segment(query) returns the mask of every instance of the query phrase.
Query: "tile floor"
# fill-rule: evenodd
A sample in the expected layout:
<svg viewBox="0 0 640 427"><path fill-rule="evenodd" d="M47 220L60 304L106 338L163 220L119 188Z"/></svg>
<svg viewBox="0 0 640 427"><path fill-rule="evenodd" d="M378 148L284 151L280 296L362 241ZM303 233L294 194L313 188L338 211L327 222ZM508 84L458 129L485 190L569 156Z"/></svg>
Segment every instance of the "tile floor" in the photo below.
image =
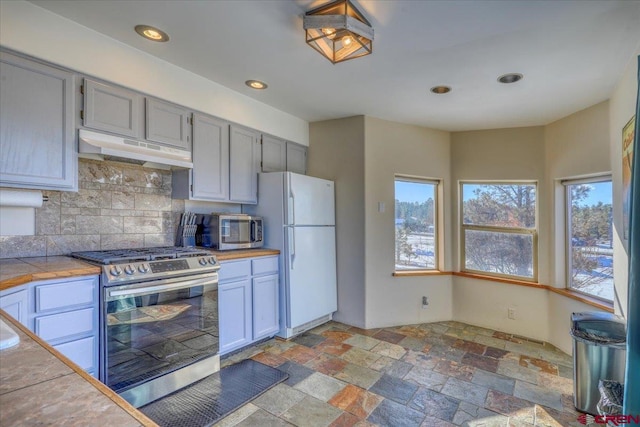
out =
<svg viewBox="0 0 640 427"><path fill-rule="evenodd" d="M288 372L290 376L287 381L278 385L223 419L219 426L373 426L423 426L434 427L457 426L580 426L573 404L572 358L549 344L541 344L500 332L451 321L380 329L365 330L334 322L327 323L289 341L272 339L222 360L224 366L249 357L257 361Z"/></svg>

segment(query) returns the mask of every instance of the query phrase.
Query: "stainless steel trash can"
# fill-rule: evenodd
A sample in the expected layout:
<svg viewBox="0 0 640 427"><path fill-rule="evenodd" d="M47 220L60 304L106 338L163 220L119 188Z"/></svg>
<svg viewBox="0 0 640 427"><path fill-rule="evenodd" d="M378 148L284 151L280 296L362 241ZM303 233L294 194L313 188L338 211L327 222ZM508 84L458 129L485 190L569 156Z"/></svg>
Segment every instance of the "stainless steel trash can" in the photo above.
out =
<svg viewBox="0 0 640 427"><path fill-rule="evenodd" d="M598 389L598 380L609 380L623 383L624 379L626 356L626 324L623 318L610 313L594 312L584 312L580 313L573 313L571 319L572 323L571 334L573 338L574 390L574 405L577 410L598 416L597 404L600 399L600 393Z"/></svg>

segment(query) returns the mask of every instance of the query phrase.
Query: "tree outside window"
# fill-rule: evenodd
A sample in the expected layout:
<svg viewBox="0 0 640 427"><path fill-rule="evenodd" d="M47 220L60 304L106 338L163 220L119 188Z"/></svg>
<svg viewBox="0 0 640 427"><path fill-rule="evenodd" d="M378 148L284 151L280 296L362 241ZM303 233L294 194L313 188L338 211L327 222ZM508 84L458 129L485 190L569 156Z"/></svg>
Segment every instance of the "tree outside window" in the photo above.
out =
<svg viewBox="0 0 640 427"><path fill-rule="evenodd" d="M613 256L612 239L613 235L612 194L612 183L609 177L591 180L566 181L567 211L567 270L568 274L567 283L568 288L609 301L613 301L614 286L613 281Z"/></svg>
<svg viewBox="0 0 640 427"><path fill-rule="evenodd" d="M432 270L437 268L437 252L436 207L437 181L413 178L395 177L395 270Z"/></svg>
<svg viewBox="0 0 640 427"><path fill-rule="evenodd" d="M461 231L462 269L466 271L533 281L537 280L537 244L536 211L537 188L535 183L476 183L466 182L461 184L461 208L462 220Z"/></svg>

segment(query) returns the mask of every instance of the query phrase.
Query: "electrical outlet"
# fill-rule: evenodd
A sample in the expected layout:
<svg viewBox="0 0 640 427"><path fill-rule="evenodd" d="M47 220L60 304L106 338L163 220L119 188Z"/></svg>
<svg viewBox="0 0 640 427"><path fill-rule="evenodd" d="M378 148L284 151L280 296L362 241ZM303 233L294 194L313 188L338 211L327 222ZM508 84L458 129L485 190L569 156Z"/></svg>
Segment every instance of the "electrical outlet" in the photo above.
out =
<svg viewBox="0 0 640 427"><path fill-rule="evenodd" d="M516 318L516 310L513 308L509 308L508 311L508 318L512 320L515 320Z"/></svg>
<svg viewBox="0 0 640 427"><path fill-rule="evenodd" d="M423 296L422 299L422 308L425 309L426 309L429 304L428 298L427 296Z"/></svg>

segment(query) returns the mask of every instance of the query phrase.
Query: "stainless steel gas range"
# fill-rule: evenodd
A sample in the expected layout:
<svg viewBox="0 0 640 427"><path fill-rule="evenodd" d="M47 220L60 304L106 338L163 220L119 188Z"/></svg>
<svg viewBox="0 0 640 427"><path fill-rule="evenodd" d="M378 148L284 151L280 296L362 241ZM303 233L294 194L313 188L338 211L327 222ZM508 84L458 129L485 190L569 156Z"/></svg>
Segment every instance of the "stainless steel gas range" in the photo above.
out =
<svg viewBox="0 0 640 427"><path fill-rule="evenodd" d="M100 285L101 300L100 315L100 380L134 406L139 407L220 370L218 319L218 271L220 267L215 257L210 252L192 248L174 247L132 249L83 252L72 253L74 257L102 266Z"/></svg>

